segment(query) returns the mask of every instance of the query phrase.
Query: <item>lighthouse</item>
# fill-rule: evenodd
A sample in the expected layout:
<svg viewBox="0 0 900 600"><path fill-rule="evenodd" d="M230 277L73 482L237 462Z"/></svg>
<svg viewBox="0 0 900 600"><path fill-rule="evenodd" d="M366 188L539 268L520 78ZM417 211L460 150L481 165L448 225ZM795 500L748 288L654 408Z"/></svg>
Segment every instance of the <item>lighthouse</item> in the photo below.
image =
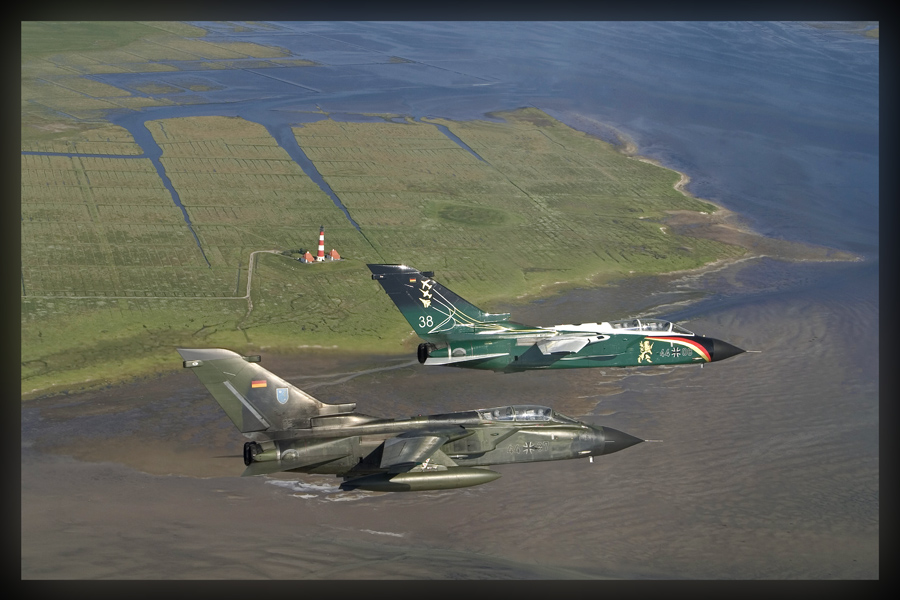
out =
<svg viewBox="0 0 900 600"><path fill-rule="evenodd" d="M309 250L290 251L293 253L304 253L297 260L302 263L324 262L337 261L343 260L338 252L333 249L328 253L325 252L324 239L324 224L320 229L317 253L315 259Z"/></svg>
<svg viewBox="0 0 900 600"><path fill-rule="evenodd" d="M317 262L321 262L325 260L324 243L324 224L320 228L318 248L316 259Z"/></svg>

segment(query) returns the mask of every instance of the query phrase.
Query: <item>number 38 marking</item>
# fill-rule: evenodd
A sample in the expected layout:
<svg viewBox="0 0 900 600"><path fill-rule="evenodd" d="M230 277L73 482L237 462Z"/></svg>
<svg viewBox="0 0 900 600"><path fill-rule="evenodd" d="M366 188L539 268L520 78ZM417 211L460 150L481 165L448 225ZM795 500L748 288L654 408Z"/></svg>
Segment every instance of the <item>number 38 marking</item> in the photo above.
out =
<svg viewBox="0 0 900 600"><path fill-rule="evenodd" d="M419 328L429 327L433 327L433 321L432 316L419 316Z"/></svg>

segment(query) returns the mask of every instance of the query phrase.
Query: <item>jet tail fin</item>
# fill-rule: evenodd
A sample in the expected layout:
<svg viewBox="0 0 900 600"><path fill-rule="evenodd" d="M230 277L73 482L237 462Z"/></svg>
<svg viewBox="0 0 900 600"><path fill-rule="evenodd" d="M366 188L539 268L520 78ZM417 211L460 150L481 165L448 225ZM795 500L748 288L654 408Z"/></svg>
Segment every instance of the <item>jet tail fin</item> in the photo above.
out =
<svg viewBox="0 0 900 600"><path fill-rule="evenodd" d="M316 399L259 365L260 356L246 356L224 349L185 349L176 349L184 360L183 366L192 370L242 433L271 432L310 427L310 419L315 416L353 412L355 404L328 405Z"/></svg>
<svg viewBox="0 0 900 600"><path fill-rule="evenodd" d="M391 299L419 336L430 341L441 341L450 333L478 332L496 328L498 323L506 323L510 317L509 313L490 314L485 312L456 294L433 279L433 272L421 272L414 268L404 265L368 264L373 279L377 280Z"/></svg>

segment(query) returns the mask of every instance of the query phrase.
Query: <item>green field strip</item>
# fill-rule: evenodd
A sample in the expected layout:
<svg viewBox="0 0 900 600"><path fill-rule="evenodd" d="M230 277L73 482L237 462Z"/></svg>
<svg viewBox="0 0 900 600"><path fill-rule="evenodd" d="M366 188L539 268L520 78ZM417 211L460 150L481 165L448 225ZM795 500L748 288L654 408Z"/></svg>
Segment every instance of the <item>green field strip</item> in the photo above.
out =
<svg viewBox="0 0 900 600"><path fill-rule="evenodd" d="M277 68L277 66L269 61L256 59L240 59L236 60L218 60L214 62L202 61L197 65L200 69L211 70L259 69Z"/></svg>
<svg viewBox="0 0 900 600"><path fill-rule="evenodd" d="M318 227L323 224L330 229L334 227L343 227L347 222L341 212L330 209L326 206L316 205L306 208L281 205L265 208L253 208L245 206L189 206L187 210L195 230L199 227L233 227L244 228L276 223L281 227L315 228L314 234L318 234Z"/></svg>
<svg viewBox="0 0 900 600"><path fill-rule="evenodd" d="M78 268L73 282L73 268L58 264L54 266L48 266L35 273L29 273L25 275L26 287L30 296L49 295L106 295L114 290L114 281L108 268L93 267L85 265Z"/></svg>
<svg viewBox="0 0 900 600"><path fill-rule="evenodd" d="M137 224L103 223L98 225L97 230L100 234L103 241L115 245L162 245L190 247L196 245L190 232L183 223L159 224Z"/></svg>
<svg viewBox="0 0 900 600"><path fill-rule="evenodd" d="M29 79L22 82L21 93L22 102L41 104L46 105L57 104L64 101L82 99L84 95L76 91L55 84L50 81L42 79Z"/></svg>
<svg viewBox="0 0 900 600"><path fill-rule="evenodd" d="M300 141L305 152L310 159L316 161L339 162L345 161L350 162L359 161L364 158L376 163L394 165L409 163L418 165L439 164L458 164L462 165L477 164L482 164L468 152L456 146L451 148L393 148L373 145L360 147L318 147L314 145L314 141L305 141L301 137Z"/></svg>
<svg viewBox="0 0 900 600"><path fill-rule="evenodd" d="M59 77L72 76L81 73L81 70L59 65L45 58L27 57L23 57L22 66L22 73L28 77L23 77L21 90L23 94L22 98L31 97L32 86L37 82L43 80L42 83L50 80L55 77Z"/></svg>
<svg viewBox="0 0 900 600"><path fill-rule="evenodd" d="M389 136L379 137L368 132L363 133L361 138L360 132L349 132L345 135L327 135L318 128L311 130L310 125L317 125L323 121L294 128L295 136L303 148L320 158L337 157L351 157L364 152L363 147L379 147L388 156L397 157L400 152L411 153L417 150L422 150L451 155L460 160L465 155L474 159L470 154L443 135L427 138L393 138ZM438 131L429 125L428 129Z"/></svg>
<svg viewBox="0 0 900 600"><path fill-rule="evenodd" d="M353 208L354 219L362 226L364 225L367 233L373 228L386 227L386 228L405 227L418 227L423 225L426 221L425 217L419 213L403 209L379 209Z"/></svg>
<svg viewBox="0 0 900 600"><path fill-rule="evenodd" d="M116 69L120 71L129 72L141 72L134 69L142 69L152 67L154 63L148 63L139 56L127 50L119 49L114 50L99 50L91 53L90 57L96 63L92 65L85 65L84 68ZM100 71L103 72L118 72L116 71ZM90 72L94 73L98 71L91 70Z"/></svg>
<svg viewBox="0 0 900 600"><path fill-rule="evenodd" d="M141 188L116 186L92 187L85 191L97 205L118 205L123 207L136 206L144 206L158 208L172 208L177 210L173 203L170 192L159 182L158 186L151 188Z"/></svg>
<svg viewBox="0 0 900 600"><path fill-rule="evenodd" d="M156 188L162 186L158 174L154 172L127 170L123 171L119 170L101 171L89 171L87 173L90 180L89 184L91 188L101 188L108 187L127 188L150 189ZM86 173L83 171L77 171L77 173ZM79 183L87 183L85 182L79 181Z"/></svg>
<svg viewBox="0 0 900 600"><path fill-rule="evenodd" d="M363 208L376 209L381 208L387 210L407 210L418 207L424 200L422 196L418 193L396 192L381 192L364 191L360 192L344 192L341 196L342 203L348 207L353 207L358 210Z"/></svg>
<svg viewBox="0 0 900 600"><path fill-rule="evenodd" d="M283 67L311 67L322 66L318 63L311 60L299 58L290 58L286 59L271 59L270 62L275 65Z"/></svg>
<svg viewBox="0 0 900 600"><path fill-rule="evenodd" d="M235 59L248 58L247 54L228 48L228 44L224 44L212 43L200 40L184 39L172 37L154 43L169 50L188 54L191 58L188 60L207 59Z"/></svg>
<svg viewBox="0 0 900 600"><path fill-rule="evenodd" d="M72 164L70 168L74 170L92 172L116 172L139 173L155 175L156 170L151 160L143 158L121 158L97 156L71 156Z"/></svg>
<svg viewBox="0 0 900 600"><path fill-rule="evenodd" d="M86 126L82 124L80 127L66 126L56 133L54 139L41 139L37 137L28 138L23 132L22 151L124 155L140 155L144 152L134 141L130 133L122 127L109 124L93 124ZM28 133L35 132L32 128Z"/></svg>
<svg viewBox="0 0 900 600"><path fill-rule="evenodd" d="M156 266L167 267L206 267L205 263L196 248L175 248L155 246L123 245L117 245L112 250L112 263L117 267L152 267Z"/></svg>
<svg viewBox="0 0 900 600"><path fill-rule="evenodd" d="M27 155L23 154L21 157L21 167L23 174L23 179L26 175L31 176L38 176L46 174L52 174L59 171L76 171L73 157L63 156Z"/></svg>
<svg viewBox="0 0 900 600"><path fill-rule="evenodd" d="M74 222L90 222L92 218L87 206L83 204L57 204L32 202L21 207L22 220L31 222L33 221L54 222L63 221L71 223Z"/></svg>
<svg viewBox="0 0 900 600"><path fill-rule="evenodd" d="M172 204L171 199L167 205L161 204L96 204L99 221L105 223L132 224L160 224L175 225L182 228L186 228L181 210Z"/></svg>
<svg viewBox="0 0 900 600"><path fill-rule="evenodd" d="M22 181L23 185L34 185L40 183L47 187L62 186L78 187L81 184L77 174L74 170L48 169L43 170L31 169L23 169L22 174Z"/></svg>
<svg viewBox="0 0 900 600"><path fill-rule="evenodd" d="M101 243L101 237L96 229L89 224L81 223L64 223L22 222L21 237L23 243L34 243L43 244L49 247L59 244L97 244Z"/></svg>
<svg viewBox="0 0 900 600"><path fill-rule="evenodd" d="M194 61L198 58L196 54L176 49L169 45L145 40L140 40L129 44L126 48L128 53L147 63L159 61Z"/></svg>
<svg viewBox="0 0 900 600"><path fill-rule="evenodd" d="M252 188L235 188L229 191L194 188L179 193L185 206L229 206L264 205L272 207L284 207L302 209L321 207L326 204L324 199L330 200L319 190L279 190Z"/></svg>
<svg viewBox="0 0 900 600"><path fill-rule="evenodd" d="M142 149L136 144L124 142L80 141L75 142L63 140L22 140L22 151L31 152L64 153L102 154L115 155L133 155L138 156L143 153Z"/></svg>
<svg viewBox="0 0 900 600"><path fill-rule="evenodd" d="M239 140L228 143L218 139L209 139L200 141L176 142L169 141L165 143L165 155L170 158L193 158L202 157L206 159L225 158L238 158L264 160L281 160L290 161L289 155L279 146L271 144L253 143L257 141L252 139L245 141Z"/></svg>
<svg viewBox="0 0 900 600"><path fill-rule="evenodd" d="M109 111L124 106L122 104L115 102L78 95L77 97L73 97L53 99L46 99L34 103L42 105L49 109L71 115L78 119L89 119L100 111Z"/></svg>
<svg viewBox="0 0 900 600"><path fill-rule="evenodd" d="M212 158L199 157L187 158L182 157L172 158L167 155L163 161L167 174L171 175L181 173L205 173L255 175L284 175L298 177L306 177L299 165L291 160L285 155L283 160L242 158L237 157L227 158L216 157Z"/></svg>
<svg viewBox="0 0 900 600"><path fill-rule="evenodd" d="M23 276L28 296L58 295L63 296L108 296L194 298L204 298L217 299L234 297L235 269L210 269L206 267L157 266L153 267L126 265L117 268L115 274L107 267L94 267L83 264L66 268L58 264L46 267L40 271ZM64 282L67 278L71 281L67 287ZM241 298L246 291L242 289L239 294Z"/></svg>
<svg viewBox="0 0 900 600"><path fill-rule="evenodd" d="M132 96L131 92L97 81L79 76L66 75L65 76L53 78L50 82L54 84L87 96L98 98L114 98L126 96Z"/></svg>
<svg viewBox="0 0 900 600"><path fill-rule="evenodd" d="M51 245L47 245L32 243L23 243L21 249L22 263L27 263L31 268L23 270L23 274L30 277L35 272L51 267L57 267L102 266L106 264L107 257L95 245L79 244L64 244L58 243Z"/></svg>
<svg viewBox="0 0 900 600"><path fill-rule="evenodd" d="M231 206L224 207L216 206L202 206L187 208L192 223L208 225L212 224L221 225L256 225L277 222L284 226L308 226L310 221L306 214L288 207L269 208L265 207Z"/></svg>
<svg viewBox="0 0 900 600"><path fill-rule="evenodd" d="M178 71L171 66L158 63L126 63L110 64L102 63L94 65L89 65L79 66L78 71L83 75L108 74L131 73L156 72ZM139 60L138 57L130 56L130 60Z"/></svg>
<svg viewBox="0 0 900 600"><path fill-rule="evenodd" d="M252 42L216 42L212 44L221 48L247 57L260 58L281 58L291 55L288 50L275 46L270 46L262 45Z"/></svg>
<svg viewBox="0 0 900 600"><path fill-rule="evenodd" d="M296 190L304 191L313 189L307 183L307 179L298 175L263 174L223 173L192 173L173 171L170 177L174 186L179 190L179 195L189 199L191 190L194 189L224 191L234 188L269 190L281 191ZM328 198L323 192L323 198Z"/></svg>
<svg viewBox="0 0 900 600"><path fill-rule="evenodd" d="M187 142L198 142L211 140L238 145L257 145L278 148L287 156L263 126L237 117L206 116L204 117L188 117L151 121L147 121L146 125L160 145L173 143L180 146Z"/></svg>

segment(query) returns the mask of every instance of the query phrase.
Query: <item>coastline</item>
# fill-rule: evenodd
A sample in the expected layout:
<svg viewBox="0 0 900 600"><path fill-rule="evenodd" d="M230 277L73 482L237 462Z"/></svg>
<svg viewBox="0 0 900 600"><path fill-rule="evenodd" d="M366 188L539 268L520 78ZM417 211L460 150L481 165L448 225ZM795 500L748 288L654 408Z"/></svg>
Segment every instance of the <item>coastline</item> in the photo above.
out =
<svg viewBox="0 0 900 600"><path fill-rule="evenodd" d="M743 256L720 258L695 268L639 275L660 282L665 278L685 274L701 275L735 264L765 257L781 260L826 262L831 261L851 262L863 260L859 256L833 249L766 237L752 230L743 223L740 214L708 200L698 199L715 207L716 212L669 211L660 228L666 234L666 228L685 237L709 239L743 248L747 251ZM153 365L149 367L122 368L109 375L81 380L74 386L70 383L37 387L21 394L22 401L90 392L149 381L174 374L179 369ZM564 281L549 285L541 285L536 291L509 300L512 304L520 306L543 301L577 290L610 286L623 279L620 275L598 273L585 278L584 284L574 281ZM299 346L295 349L278 348L270 352L274 355L305 361L323 354L343 360L359 360L367 355L366 351L312 344ZM685 196L695 198L686 188L691 179L687 174L665 166L652 159L638 154L636 145L616 130L616 135L622 143L618 150L627 157L678 173L679 179L672 187ZM381 353L386 357L401 358L408 355L417 338L411 332L390 350L387 343ZM260 345L253 351L266 352L268 346ZM249 279L246 297L252 303ZM587 135L597 137L589 132L581 131ZM633 271L624 278L632 277Z"/></svg>
<svg viewBox="0 0 900 600"><path fill-rule="evenodd" d="M662 276L693 272L701 273L710 268L756 258L770 257L781 260L790 260L860 262L863 258L855 254L822 246L767 237L747 226L740 214L706 198L697 198L717 209L714 213L683 211L666 211L669 215L664 221L665 225L684 235L715 240L747 249L751 254L742 257L721 259L698 268L659 274ZM686 189L691 180L689 175L666 166L654 159L638 154L637 145L620 132L616 131L617 138L622 142L621 151L624 155L639 161L673 171L679 175L679 180L672 187L689 198L696 198Z"/></svg>
<svg viewBox="0 0 900 600"><path fill-rule="evenodd" d="M564 116L559 112L547 111L552 116L568 126L589 136L612 145L625 157L674 172L680 177L672 188L687 197L697 199L716 208L711 213L680 210L669 210L661 228L665 234L665 227L684 236L714 240L743 248L748 252L743 256L721 258L691 269L678 269L644 276L651 278L661 279L681 275L701 275L719 270L735 264L766 258L795 262L862 262L864 258L856 254L823 246L768 237L754 230L745 223L741 214L711 200L694 196L686 187L692 181L688 174L663 164L658 160L638 154L638 146L626 135L611 125L595 121L580 114L569 113ZM559 286L542 286L539 292L515 298L515 302L525 304L539 301L580 288L569 282L559 282ZM588 278L588 287L601 287L614 284L623 278L602 274L597 274ZM570 125L569 120L586 123L602 131L615 141L606 140L603 135Z"/></svg>
<svg viewBox="0 0 900 600"><path fill-rule="evenodd" d="M668 226L692 228L692 234L742 246L738 241L753 240L758 251L767 246L768 252L759 251L738 257L721 258L698 267L639 276L654 283L658 291L664 291L664 280L679 275L701 276L741 263L768 257L778 260L821 262L856 262L863 259L854 255L824 248L765 238L729 221L740 216L722 207L723 215L707 215L710 219L694 219L694 213L688 213L688 219L681 215L674 215L667 222ZM279 348L270 350L267 346L257 346L254 351L269 354L269 360L305 363L324 359L329 362L359 362L400 360L413 354L407 346L414 347L417 338L412 331L391 351L387 344L378 354L332 346L311 345L303 344L294 349ZM68 383L63 386L71 389L58 389L53 386L34 389L22 394L22 402L65 396L72 396L152 382L175 375L181 369L174 367L130 372L118 371L117 376L83 380L82 386L72 389ZM520 298L509 299L515 308L564 296L569 293L586 289L609 288L622 281L623 277L609 277L605 275L594 275L587 280L588 285L574 285L570 282L561 283L565 290L554 286L544 286L537 292L529 295L524 302ZM792 256L779 255L779 251L788 251Z"/></svg>

